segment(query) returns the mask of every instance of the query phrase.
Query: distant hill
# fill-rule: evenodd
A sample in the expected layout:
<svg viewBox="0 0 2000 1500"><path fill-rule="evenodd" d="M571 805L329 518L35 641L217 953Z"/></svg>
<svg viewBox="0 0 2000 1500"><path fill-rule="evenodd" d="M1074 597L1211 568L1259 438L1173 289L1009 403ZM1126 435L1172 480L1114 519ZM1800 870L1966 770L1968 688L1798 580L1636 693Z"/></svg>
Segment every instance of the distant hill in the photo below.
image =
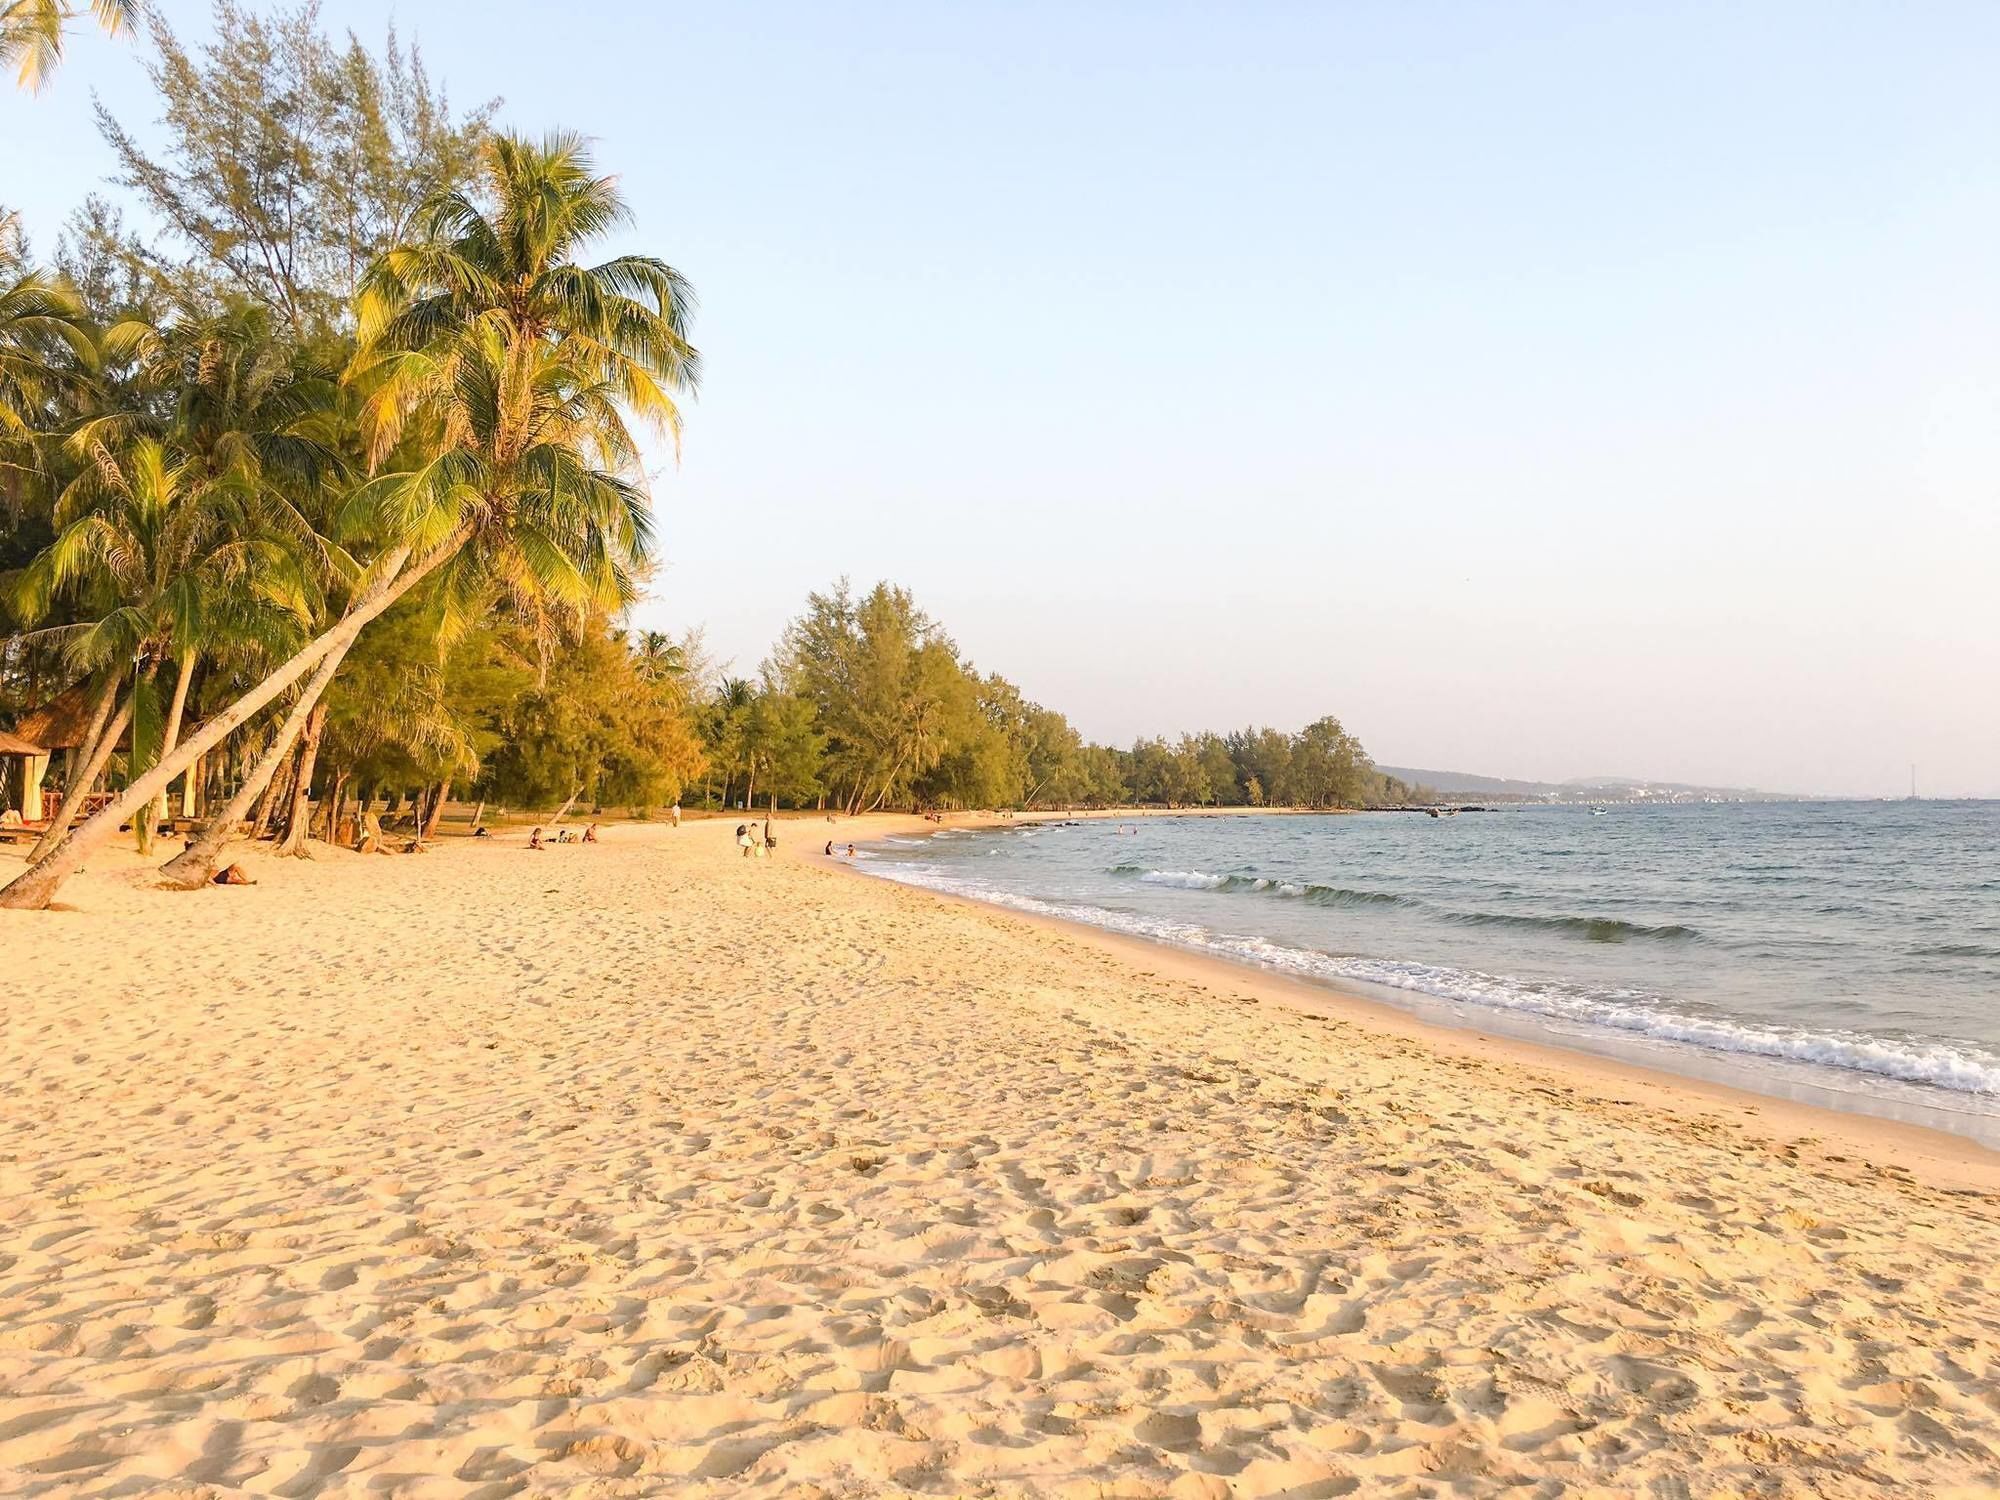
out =
<svg viewBox="0 0 2000 1500"><path fill-rule="evenodd" d="M1447 798L1477 797L1498 800L1524 800L1570 802L1626 801L1665 802L1710 801L1787 801L1806 800L1797 794L1767 792L1748 788L1711 787L1625 777L1592 777L1552 783L1500 778L1462 772L1377 765L1379 771Z"/></svg>
<svg viewBox="0 0 2000 1500"><path fill-rule="evenodd" d="M1501 798L1540 798L1553 795L1563 790L1558 784L1525 781L1448 771L1377 765L1378 770L1412 785L1429 789L1448 796L1471 795Z"/></svg>

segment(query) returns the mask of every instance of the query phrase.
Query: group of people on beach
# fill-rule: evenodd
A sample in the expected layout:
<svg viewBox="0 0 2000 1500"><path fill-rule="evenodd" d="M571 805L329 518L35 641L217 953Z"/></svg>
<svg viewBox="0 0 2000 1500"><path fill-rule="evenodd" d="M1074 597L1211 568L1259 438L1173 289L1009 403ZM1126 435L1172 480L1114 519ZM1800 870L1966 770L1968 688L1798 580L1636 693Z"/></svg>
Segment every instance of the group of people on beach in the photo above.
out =
<svg viewBox="0 0 2000 1500"><path fill-rule="evenodd" d="M777 844L771 821L766 819L760 836L754 822L739 824L736 830L736 838L743 857L765 857L776 850Z"/></svg>
<svg viewBox="0 0 2000 1500"><path fill-rule="evenodd" d="M594 844L599 842L596 823L590 823L579 837L573 830L562 829L551 839L544 839L542 826L532 828L527 848L531 850L541 850L553 844L570 844L575 843Z"/></svg>

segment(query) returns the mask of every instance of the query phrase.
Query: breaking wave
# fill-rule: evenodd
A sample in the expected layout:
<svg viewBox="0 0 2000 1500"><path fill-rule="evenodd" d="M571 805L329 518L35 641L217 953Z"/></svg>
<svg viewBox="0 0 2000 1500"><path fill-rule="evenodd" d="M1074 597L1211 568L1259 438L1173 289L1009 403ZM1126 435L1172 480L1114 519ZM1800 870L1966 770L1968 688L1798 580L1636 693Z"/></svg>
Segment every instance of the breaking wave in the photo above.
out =
<svg viewBox="0 0 2000 1500"><path fill-rule="evenodd" d="M1109 872L1152 885L1231 893L1244 892L1302 901L1310 905L1338 908L1379 906L1429 910L1437 919L1460 926L1502 927L1549 932L1590 942L1619 943L1634 940L1685 942L1700 940L1698 929L1679 924L1647 924L1608 918L1455 911L1395 893L1270 879L1239 874L1217 874L1188 870L1160 870L1134 865L1116 865Z"/></svg>

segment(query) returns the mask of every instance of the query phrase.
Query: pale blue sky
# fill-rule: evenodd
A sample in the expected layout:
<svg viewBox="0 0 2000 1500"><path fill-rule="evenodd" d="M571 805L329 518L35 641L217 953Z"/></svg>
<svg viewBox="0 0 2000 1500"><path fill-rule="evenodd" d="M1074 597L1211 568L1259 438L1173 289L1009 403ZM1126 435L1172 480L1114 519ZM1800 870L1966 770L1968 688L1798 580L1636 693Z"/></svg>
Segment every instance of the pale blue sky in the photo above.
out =
<svg viewBox="0 0 2000 1500"><path fill-rule="evenodd" d="M508 124L589 132L637 210L635 235L695 280L708 373L680 464L657 483L667 558L648 623L704 623L720 652L751 668L810 587L887 576L911 586L972 655L1102 738L1340 714L1381 760L1537 778L1607 773L1850 793L1901 793L1914 760L1927 792L2000 793L2000 146L2000 7L1984 5L573 5L328 4L372 41L392 13L461 100L503 95ZM0 200L22 206L41 244L110 165L87 119L92 87L132 121L150 113L134 51L89 38L41 99L0 95ZM204 6L166 4L184 35L205 32Z"/></svg>

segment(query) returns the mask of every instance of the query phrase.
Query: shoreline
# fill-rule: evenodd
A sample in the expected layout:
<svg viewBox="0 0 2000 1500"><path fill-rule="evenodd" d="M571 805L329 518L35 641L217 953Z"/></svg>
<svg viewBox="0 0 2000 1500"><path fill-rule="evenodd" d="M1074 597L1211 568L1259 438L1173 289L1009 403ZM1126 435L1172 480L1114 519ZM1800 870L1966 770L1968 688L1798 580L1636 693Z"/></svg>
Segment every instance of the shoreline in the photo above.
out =
<svg viewBox="0 0 2000 1500"><path fill-rule="evenodd" d="M1741 1121L1760 1117L1768 1127L1804 1136L1839 1137L1852 1150L1932 1172L1957 1185L2000 1192L2000 1148L1971 1134L1863 1108L1788 1096L1618 1055L1616 1038L1596 1047L1485 1028L1476 1007L1467 1007L1463 1023L1429 1018L1412 1003L1376 998L1171 944L878 875L814 848L806 856L815 864L992 913L1080 940L1126 959L1214 985L1234 987L1264 1002L1306 1015L1338 1017L1457 1056L1497 1058L1564 1076L1573 1087L1643 1093L1651 1105L1683 1116L1720 1109ZM1034 823L1057 823L1087 814L1034 815L1004 822L979 815L948 817L942 825L909 815L867 814L887 824L871 837L935 833L941 826L982 831ZM1148 814L1106 812L1102 818L1181 815L1160 809ZM1260 811L1264 809L1210 809L1210 816ZM1739 1071L1755 1073L1754 1061L1746 1060ZM1814 1086L1814 1093L1833 1095L1834 1089ZM1941 1103L1935 1113L1956 1113Z"/></svg>
<svg viewBox="0 0 2000 1500"><path fill-rule="evenodd" d="M31 1500L146 1493L421 1494L472 1491L785 1497L909 1493L1225 1500L1228 1495L1503 1494L1983 1493L1999 1443L2000 1177L1967 1151L1851 1118L1727 1099L1322 998L1310 1020L1256 974L822 865L814 851L896 823L781 826L775 859L741 859L730 819L668 827L604 823L599 842L528 850L524 828L394 858L321 848L311 864L232 847L257 884L168 893L129 850L92 863L61 912L0 912L12 977L0 1029L0 1490Z"/></svg>

